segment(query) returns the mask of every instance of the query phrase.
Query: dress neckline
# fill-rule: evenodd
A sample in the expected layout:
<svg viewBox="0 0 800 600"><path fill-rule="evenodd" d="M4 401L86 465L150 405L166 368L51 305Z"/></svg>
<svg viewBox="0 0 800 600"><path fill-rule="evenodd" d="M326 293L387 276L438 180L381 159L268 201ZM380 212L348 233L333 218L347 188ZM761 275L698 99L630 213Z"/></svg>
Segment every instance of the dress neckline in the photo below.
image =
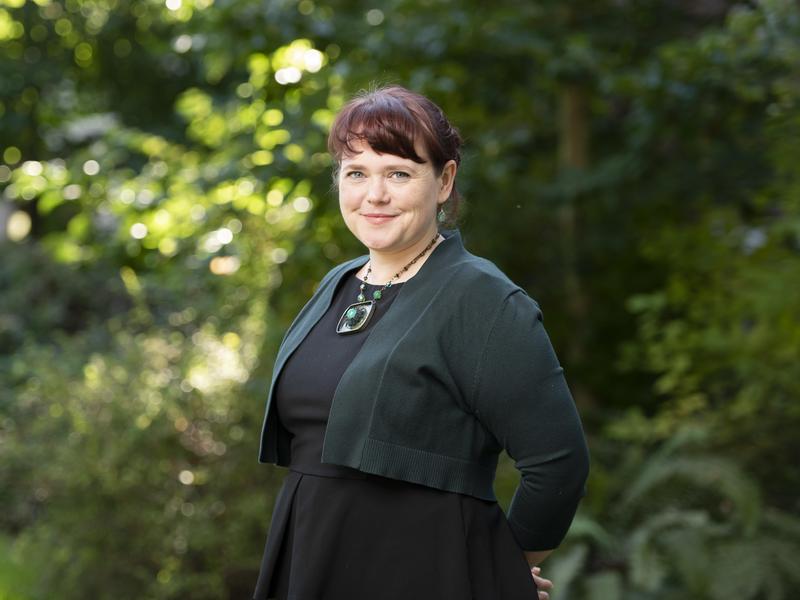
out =
<svg viewBox="0 0 800 600"><path fill-rule="evenodd" d="M354 277L359 283L365 283L367 287L382 287L386 284L378 284L366 282L358 277ZM394 288L402 285L411 279L401 282L392 283L390 288Z"/></svg>

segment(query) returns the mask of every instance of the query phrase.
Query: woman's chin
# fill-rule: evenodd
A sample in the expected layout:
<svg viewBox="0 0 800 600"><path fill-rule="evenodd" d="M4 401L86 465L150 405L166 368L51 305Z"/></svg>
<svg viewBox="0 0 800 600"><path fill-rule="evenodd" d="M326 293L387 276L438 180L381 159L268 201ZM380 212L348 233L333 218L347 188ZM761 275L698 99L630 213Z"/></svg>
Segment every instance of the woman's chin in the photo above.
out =
<svg viewBox="0 0 800 600"><path fill-rule="evenodd" d="M371 250L376 251L390 251L399 241L397 234L388 230L382 231L367 227L359 230L357 237L361 242L365 246Z"/></svg>
<svg viewBox="0 0 800 600"><path fill-rule="evenodd" d="M369 238L362 238L362 244L371 251L382 252L390 252L395 246L390 241L383 238L367 237Z"/></svg>

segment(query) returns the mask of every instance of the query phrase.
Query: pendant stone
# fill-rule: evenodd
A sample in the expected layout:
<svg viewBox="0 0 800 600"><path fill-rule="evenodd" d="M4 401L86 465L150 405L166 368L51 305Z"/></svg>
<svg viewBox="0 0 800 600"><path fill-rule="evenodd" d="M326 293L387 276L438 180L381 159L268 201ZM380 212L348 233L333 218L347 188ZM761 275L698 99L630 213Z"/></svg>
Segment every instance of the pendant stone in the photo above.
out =
<svg viewBox="0 0 800 600"><path fill-rule="evenodd" d="M369 320L374 310L375 303L372 301L364 301L351 304L344 312L337 325L336 331L340 334L344 334L353 333L363 328Z"/></svg>

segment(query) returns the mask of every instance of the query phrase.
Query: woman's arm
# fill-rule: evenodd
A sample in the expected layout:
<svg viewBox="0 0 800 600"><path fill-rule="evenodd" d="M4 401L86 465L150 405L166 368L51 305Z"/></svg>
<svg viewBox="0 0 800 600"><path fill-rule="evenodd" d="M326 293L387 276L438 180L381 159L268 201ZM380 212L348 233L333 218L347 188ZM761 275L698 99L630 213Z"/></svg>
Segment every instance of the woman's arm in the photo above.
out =
<svg viewBox="0 0 800 600"><path fill-rule="evenodd" d="M543 325L542 314L538 304L519 289L509 295L491 318L493 322L484 346L483 357L477 368L473 394L475 414L504 448L521 474L521 481L514 494L507 516L513 534L529 561L537 562L559 545L568 530L583 494L589 466L588 450L579 417L560 365Z"/></svg>

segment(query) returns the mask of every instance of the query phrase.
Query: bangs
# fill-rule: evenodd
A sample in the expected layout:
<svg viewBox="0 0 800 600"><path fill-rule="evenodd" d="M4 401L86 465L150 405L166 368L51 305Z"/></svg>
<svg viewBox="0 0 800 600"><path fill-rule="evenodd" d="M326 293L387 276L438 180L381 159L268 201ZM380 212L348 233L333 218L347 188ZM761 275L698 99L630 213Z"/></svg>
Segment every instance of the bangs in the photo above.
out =
<svg viewBox="0 0 800 600"><path fill-rule="evenodd" d="M375 152L395 155L421 164L426 162L415 150L415 141L420 140L426 146L427 136L422 124L427 120L427 114L416 115L400 100L387 95L377 97L365 98L346 108L333 125L329 138L329 150L338 163L343 157L359 153L353 145L359 142L367 143Z"/></svg>

